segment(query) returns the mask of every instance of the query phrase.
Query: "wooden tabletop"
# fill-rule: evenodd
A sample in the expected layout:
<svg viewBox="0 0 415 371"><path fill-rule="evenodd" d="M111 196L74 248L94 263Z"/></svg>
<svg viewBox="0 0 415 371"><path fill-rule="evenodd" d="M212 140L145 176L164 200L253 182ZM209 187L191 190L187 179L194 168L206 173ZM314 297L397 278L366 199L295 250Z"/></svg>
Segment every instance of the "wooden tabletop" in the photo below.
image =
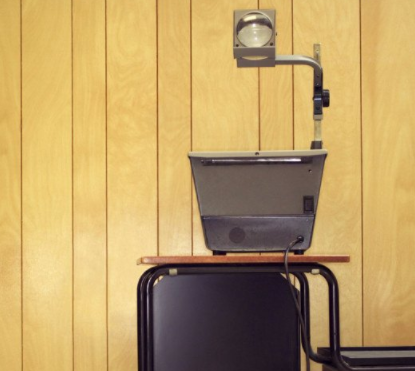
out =
<svg viewBox="0 0 415 371"><path fill-rule="evenodd" d="M137 264L147 264L151 265L170 264L222 264L231 263L235 264L242 263L240 264L251 263L284 263L284 254L280 255L258 255L252 256L242 255L220 256L153 256L143 257L137 260ZM290 263L346 263L350 262L350 255L298 255L290 254L288 261Z"/></svg>

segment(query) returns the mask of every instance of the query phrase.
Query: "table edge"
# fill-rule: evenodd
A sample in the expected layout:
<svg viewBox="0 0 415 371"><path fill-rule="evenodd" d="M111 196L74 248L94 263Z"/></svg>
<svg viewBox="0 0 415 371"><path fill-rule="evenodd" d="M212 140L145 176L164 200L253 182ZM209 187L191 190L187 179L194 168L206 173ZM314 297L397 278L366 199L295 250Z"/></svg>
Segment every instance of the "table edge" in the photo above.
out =
<svg viewBox="0 0 415 371"><path fill-rule="evenodd" d="M284 254L280 255L264 256L265 255L253 256L234 255L230 256L152 256L148 256L142 257L137 260L137 265L145 264L146 265L175 264L230 264L265 263L284 263ZM288 259L288 263L350 263L350 255L290 255Z"/></svg>

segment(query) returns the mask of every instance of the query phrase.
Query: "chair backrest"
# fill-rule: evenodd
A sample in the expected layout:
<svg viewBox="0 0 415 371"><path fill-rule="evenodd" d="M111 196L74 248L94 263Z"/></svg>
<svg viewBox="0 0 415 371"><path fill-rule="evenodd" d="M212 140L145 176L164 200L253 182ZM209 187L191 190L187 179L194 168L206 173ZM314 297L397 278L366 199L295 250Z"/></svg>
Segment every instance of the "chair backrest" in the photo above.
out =
<svg viewBox="0 0 415 371"><path fill-rule="evenodd" d="M299 325L293 301L286 280L280 273L272 272L266 267L199 267L181 268L176 276L177 270L173 270L171 275L165 274L156 268L139 286L140 309L140 371L250 371L254 370L263 371L300 371L300 361Z"/></svg>

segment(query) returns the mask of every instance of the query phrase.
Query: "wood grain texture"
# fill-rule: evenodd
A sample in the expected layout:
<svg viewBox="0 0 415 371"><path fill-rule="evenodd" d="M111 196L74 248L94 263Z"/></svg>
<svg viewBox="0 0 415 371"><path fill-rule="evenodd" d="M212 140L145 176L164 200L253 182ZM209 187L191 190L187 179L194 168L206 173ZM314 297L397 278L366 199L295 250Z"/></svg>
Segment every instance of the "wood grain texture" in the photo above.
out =
<svg viewBox="0 0 415 371"><path fill-rule="evenodd" d="M73 5L73 114L73 154L74 240L74 370L107 370L107 292L106 225L106 125L105 14L105 0L90 1L74 0Z"/></svg>
<svg viewBox="0 0 415 371"><path fill-rule="evenodd" d="M190 165L187 155L191 148L191 65L190 0L160 0L158 4L158 142L159 154L158 158L159 182L159 255L175 254L182 255L192 253L192 237L191 172Z"/></svg>
<svg viewBox="0 0 415 371"><path fill-rule="evenodd" d="M259 149L259 125L258 68L237 68L232 49L233 11L237 9L257 9L257 1L250 0L214 1L200 1L192 1L192 135L193 151L254 150ZM210 254L204 244L196 198L194 198L194 208L193 215L194 221L193 250L195 255Z"/></svg>
<svg viewBox="0 0 415 371"><path fill-rule="evenodd" d="M250 256L238 254L240 255L228 256L164 256L144 257L138 260L137 264L148 264L152 265L159 264L205 264L250 263L284 263L284 254L274 255ZM348 263L350 260L350 256L344 255L295 255L291 254L288 259L289 263Z"/></svg>
<svg viewBox="0 0 415 371"><path fill-rule="evenodd" d="M157 43L156 10L156 1L107 0L107 45L108 77L107 84L108 103L107 107L108 145L108 312L109 350L109 369L122 371L137 370L136 292L139 270L134 264L138 254L157 255L157 74L156 47Z"/></svg>
<svg viewBox="0 0 415 371"><path fill-rule="evenodd" d="M191 192L187 150L307 149L313 136L312 107L312 70L306 67L279 67L268 69L238 69L232 55L232 22L234 9L271 8L277 9L277 53L312 55L312 43L321 42L325 82L332 94L332 106L324 111L323 138L328 154L311 254L350 254L352 262L332 267L340 283L343 345L384 345L414 344L414 306L412 266L415 223L415 161L413 45L415 4L412 0L340 0L336 1L318 0L188 0L182 1L84 0L1 0L0 5L0 133L0 355L0 370L106 370L108 358L109 370L136 371L136 286L139 275L147 267L134 265L138 256L179 255L194 255L212 255L204 244L196 200ZM327 292L319 278L310 278L313 292L313 343L327 346L326 313L320 305ZM105 152L105 65L107 56L108 96L108 152ZM360 45L362 49L362 117L360 121ZM107 3L108 34L107 55L105 51L105 3ZM108 216L108 257L105 250L106 212ZM105 156L108 161L108 194L106 188ZM359 11L360 3L362 31L360 36ZM362 267L362 224L364 263Z"/></svg>
<svg viewBox="0 0 415 371"><path fill-rule="evenodd" d="M0 196L0 336L0 370L21 371L22 365L21 281L21 150L20 109L21 111L20 72L20 1L7 0L0 3L0 48L3 52L0 61L0 81L2 81L0 92Z"/></svg>
<svg viewBox="0 0 415 371"><path fill-rule="evenodd" d="M277 66L274 68L262 68L259 70L260 76L260 150L282 150L293 149L293 70L292 66ZM260 0L260 8L265 9L276 9L276 26L277 30L276 49L276 54L292 54L293 42L292 17L292 0Z"/></svg>
<svg viewBox="0 0 415 371"><path fill-rule="evenodd" d="M313 44L320 42L322 46L322 63L324 70L324 85L331 90L331 107L324 110L323 137L324 146L329 152L325 167L311 252L315 254L337 253L351 255L352 263L334 268L340 285L342 345L359 345L362 341L362 287L361 200L361 144L360 121L360 66L359 1L344 0L332 2L318 0L311 2L303 0L294 0L294 54L313 55ZM295 104L295 149L309 148L313 135L312 96L312 71L309 67L296 66L294 70ZM320 331L327 328L327 312L321 308L322 299L316 298L312 304L313 319L312 336L316 344L328 344L327 331ZM313 291L324 299L327 291L321 282L311 282Z"/></svg>
<svg viewBox="0 0 415 371"><path fill-rule="evenodd" d="M387 0L375 1L362 1L362 77L363 147L364 243L364 345L405 345L415 343L415 336L412 329L415 325L415 297L412 289L415 282L413 270L415 234L415 107L415 80L413 56L415 52L413 40L415 35L415 3L410 0L396 2Z"/></svg>
<svg viewBox="0 0 415 371"><path fill-rule="evenodd" d="M52 0L23 1L22 68L23 89L22 94L23 149L23 342L23 369L38 371L73 370L72 303L72 148L71 56L71 2L67 0L57 2Z"/></svg>

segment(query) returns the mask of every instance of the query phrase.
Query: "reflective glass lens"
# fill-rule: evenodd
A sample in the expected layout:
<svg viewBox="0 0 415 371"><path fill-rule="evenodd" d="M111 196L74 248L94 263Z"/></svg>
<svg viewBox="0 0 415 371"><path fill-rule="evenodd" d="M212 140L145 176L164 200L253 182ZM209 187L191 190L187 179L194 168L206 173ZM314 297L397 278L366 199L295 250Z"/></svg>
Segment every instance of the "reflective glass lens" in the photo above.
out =
<svg viewBox="0 0 415 371"><path fill-rule="evenodd" d="M270 40L272 38L273 28L271 20L265 15L261 13L254 12L247 14L238 21L236 33L238 39L243 46L250 47L261 47L267 44Z"/></svg>

